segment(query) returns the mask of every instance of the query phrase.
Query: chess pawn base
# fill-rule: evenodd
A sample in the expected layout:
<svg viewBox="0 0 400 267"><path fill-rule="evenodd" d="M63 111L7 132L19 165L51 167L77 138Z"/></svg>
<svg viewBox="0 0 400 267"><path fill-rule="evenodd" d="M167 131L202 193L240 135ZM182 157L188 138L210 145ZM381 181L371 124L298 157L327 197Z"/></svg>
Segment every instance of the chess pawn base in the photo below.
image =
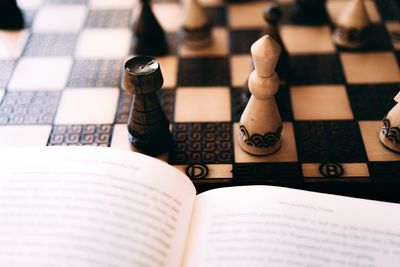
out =
<svg viewBox="0 0 400 267"><path fill-rule="evenodd" d="M364 0L350 0L347 4L341 14L337 19L335 28L332 35L333 42L338 46L345 49L356 49L361 48L366 45L367 41L368 33L370 27L370 23L366 9L364 4Z"/></svg>
<svg viewBox="0 0 400 267"><path fill-rule="evenodd" d="M248 153L253 155L262 156L272 154L279 150L281 143L282 120L281 120L274 96L279 88L279 79L276 73L269 77L262 79L258 78L255 70L249 75L249 87L253 94L250 99L240 119L240 129L239 144L242 149ZM260 91L256 90L259 88L265 88L265 90Z"/></svg>
<svg viewBox="0 0 400 267"><path fill-rule="evenodd" d="M398 127L392 126L390 120L386 117L383 121L383 125L380 131L379 136L380 140L384 146L393 151L400 153L400 128ZM389 112L388 117L390 114Z"/></svg>
<svg viewBox="0 0 400 267"><path fill-rule="evenodd" d="M183 45L190 49L200 49L205 48L211 46L212 42L212 40L211 35L208 36L200 40L197 40L184 37L182 38L183 40ZM185 35L185 33L182 34Z"/></svg>
<svg viewBox="0 0 400 267"><path fill-rule="evenodd" d="M170 150L173 140L171 136L169 134L169 137L164 140L158 139L152 138L154 139L147 139L149 138L144 139L140 136L138 136L135 134L128 133L128 139L132 146L134 147L136 151L150 156L158 156L164 153L166 153ZM157 142L153 141L157 140Z"/></svg>
<svg viewBox="0 0 400 267"><path fill-rule="evenodd" d="M239 142L240 147L245 151L250 154L258 156L263 156L272 154L278 151L281 146L281 140L282 124L276 104L275 100L272 98L268 100L259 101L252 96L242 116L239 128L240 133ZM257 112L258 109L263 109L268 111L269 115ZM253 121L263 122L258 124L252 123ZM256 111L252 114L249 113L249 110Z"/></svg>
<svg viewBox="0 0 400 267"><path fill-rule="evenodd" d="M400 93L398 93L394 99L397 103L388 113L383 120L383 125L380 131L379 137L383 145L389 149L396 152L400 152L400 104L399 106L400 100Z"/></svg>
<svg viewBox="0 0 400 267"><path fill-rule="evenodd" d="M275 132L269 132L263 135L257 133L250 135L244 125L240 125L240 139L239 144L242 149L248 153L255 156L265 156L273 154L279 150L281 146L280 135L283 127L279 127Z"/></svg>
<svg viewBox="0 0 400 267"><path fill-rule="evenodd" d="M367 33L366 29L362 31L358 31L358 32L353 29L353 31L347 30L340 27L336 29L335 29L332 34L332 39L335 44L340 48L352 50L361 48L365 46L367 42L366 38L367 34Z"/></svg>
<svg viewBox="0 0 400 267"><path fill-rule="evenodd" d="M381 130L379 134L380 141L381 141L384 146L390 150L394 151L395 152L400 153L400 144L398 143L399 139L397 142L397 145L395 139L393 139L389 137L385 134L383 130ZM398 136L400 133L400 132L397 132Z"/></svg>

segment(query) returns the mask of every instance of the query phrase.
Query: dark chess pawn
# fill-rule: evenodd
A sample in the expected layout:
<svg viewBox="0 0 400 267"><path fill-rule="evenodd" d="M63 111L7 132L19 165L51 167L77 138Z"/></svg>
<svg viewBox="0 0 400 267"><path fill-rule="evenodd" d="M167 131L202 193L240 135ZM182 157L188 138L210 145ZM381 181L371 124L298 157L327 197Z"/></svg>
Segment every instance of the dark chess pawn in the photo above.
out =
<svg viewBox="0 0 400 267"><path fill-rule="evenodd" d="M155 93L163 86L163 78L159 63L153 57L145 56L137 56L126 61L124 65L124 89L131 93L135 94L128 123L129 141L138 151L151 156L156 156L168 152L172 143L172 137L169 128L169 123L163 111Z"/></svg>
<svg viewBox="0 0 400 267"><path fill-rule="evenodd" d="M138 16L134 26L134 33L133 38L134 44L133 49L133 53L139 55L151 55L155 56L167 54L168 50L168 46L165 34L162 28L154 14L151 8L150 0L141 0L141 10Z"/></svg>
<svg viewBox="0 0 400 267"><path fill-rule="evenodd" d="M1 0L0 3L0 29L7 30L20 30L24 28L24 20L23 15L21 10L18 6L16 0Z"/></svg>
<svg viewBox="0 0 400 267"><path fill-rule="evenodd" d="M366 8L363 0L351 0L346 6L342 12L339 16L337 20L335 28L332 35L332 39L337 46L346 49L357 49L361 48L367 44L367 40L368 32L370 27L370 23Z"/></svg>
<svg viewBox="0 0 400 267"><path fill-rule="evenodd" d="M264 9L264 18L266 22L267 26L262 35L268 35L274 39L281 47L281 51L279 59L276 67L276 71L279 77L281 84L285 84L288 82L290 75L290 65L289 56L284 44L281 38L279 31L279 22L282 16L282 12L278 5L273 2L268 7Z"/></svg>
<svg viewBox="0 0 400 267"><path fill-rule="evenodd" d="M400 153L400 97L400 91L394 99L397 103L388 113L383 120L383 126L380 132L379 137L383 145L390 149L390 150L395 151Z"/></svg>
<svg viewBox="0 0 400 267"><path fill-rule="evenodd" d="M291 21L297 24L310 25L318 25L327 23L329 21L327 12L325 4L327 0L296 0L291 13Z"/></svg>

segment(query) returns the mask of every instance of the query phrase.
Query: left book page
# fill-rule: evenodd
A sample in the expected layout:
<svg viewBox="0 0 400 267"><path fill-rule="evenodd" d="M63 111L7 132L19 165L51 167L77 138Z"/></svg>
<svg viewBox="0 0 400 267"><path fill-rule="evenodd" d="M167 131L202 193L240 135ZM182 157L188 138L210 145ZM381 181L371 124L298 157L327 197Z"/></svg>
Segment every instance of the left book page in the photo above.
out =
<svg viewBox="0 0 400 267"><path fill-rule="evenodd" d="M87 267L172 266L180 266L195 196L195 188L187 177L170 166L160 161L140 154L115 150L107 148L83 147L44 147L40 148L9 149L0 150L0 266L15 267L62 267L66 266Z"/></svg>

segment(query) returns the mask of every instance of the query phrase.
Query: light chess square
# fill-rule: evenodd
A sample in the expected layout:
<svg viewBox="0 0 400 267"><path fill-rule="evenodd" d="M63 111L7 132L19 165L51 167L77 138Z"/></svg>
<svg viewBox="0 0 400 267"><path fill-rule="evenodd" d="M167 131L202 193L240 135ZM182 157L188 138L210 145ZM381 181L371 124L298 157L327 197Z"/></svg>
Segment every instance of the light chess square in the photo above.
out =
<svg viewBox="0 0 400 267"><path fill-rule="evenodd" d="M207 122L216 121L231 121L230 102L230 95L229 88L219 87L196 88L196 87L181 87L177 89L176 96L175 122L199 122L203 121Z"/></svg>
<svg viewBox="0 0 400 267"><path fill-rule="evenodd" d="M74 88L72 89L65 89L61 98L55 121L56 124L110 124L114 122L115 112L117 105L119 92L117 88ZM73 109L69 108L74 105Z"/></svg>
<svg viewBox="0 0 400 267"><path fill-rule="evenodd" d="M49 137L51 130L51 125L10 125L4 126L0 125L1 138L0 139L0 148L9 147L16 147L39 146L45 146Z"/></svg>
<svg viewBox="0 0 400 267"><path fill-rule="evenodd" d="M303 26L299 26L285 25L281 27L282 34L282 38L289 53L294 55L299 54L331 53L335 52L335 48L331 40L331 32L328 26L309 27Z"/></svg>
<svg viewBox="0 0 400 267"><path fill-rule="evenodd" d="M340 56L346 79L349 84L384 83L400 82L400 71L395 56L392 52L382 52L354 53L342 52Z"/></svg>
<svg viewBox="0 0 400 267"><path fill-rule="evenodd" d="M19 61L8 85L9 90L59 90L65 87L72 63L72 59L68 57L22 57Z"/></svg>
<svg viewBox="0 0 400 267"><path fill-rule="evenodd" d="M313 86L297 86L291 87L291 100L292 98L294 116L296 120L349 120L353 119L353 115L347 95L346 88L342 85L315 85Z"/></svg>
<svg viewBox="0 0 400 267"><path fill-rule="evenodd" d="M251 2L245 5L237 4L233 4L229 6L228 11L228 18L229 24L232 29L240 29L257 28L261 28L265 26L265 23L262 16L253 16L258 13L265 8L265 4L261 2Z"/></svg>
<svg viewBox="0 0 400 267"><path fill-rule="evenodd" d="M234 123L234 137L235 139L234 144L235 158L235 162L240 163L245 163L256 162L260 163L275 162L296 162L298 161L296 145L296 141L293 129L292 123L288 122L283 124L282 138L281 136L282 147L274 154L265 156L255 157L247 153L240 148L239 143L239 123Z"/></svg>
<svg viewBox="0 0 400 267"><path fill-rule="evenodd" d="M86 9L84 5L46 5L39 9L32 27L34 32L78 32L83 25L86 18L87 13Z"/></svg>
<svg viewBox="0 0 400 267"><path fill-rule="evenodd" d="M130 44L131 32L126 29L116 28L118 29L87 29L83 30L78 38L78 41L76 46L75 55L77 58L94 59L120 59L125 57L128 55Z"/></svg>

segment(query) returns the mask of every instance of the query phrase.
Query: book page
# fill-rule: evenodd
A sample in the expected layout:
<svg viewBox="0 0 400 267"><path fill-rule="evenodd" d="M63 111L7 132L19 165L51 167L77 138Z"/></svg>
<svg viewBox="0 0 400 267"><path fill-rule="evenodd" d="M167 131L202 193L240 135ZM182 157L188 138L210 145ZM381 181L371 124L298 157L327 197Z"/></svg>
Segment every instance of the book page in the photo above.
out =
<svg viewBox="0 0 400 267"><path fill-rule="evenodd" d="M165 163L140 154L103 148L85 147L46 147L48 148L0 150L0 266L15 267L62 267L66 266L83 267L180 266L195 194L194 186L186 176Z"/></svg>
<svg viewBox="0 0 400 267"><path fill-rule="evenodd" d="M250 266L254 267L261 266L297 267L308 266L319 267L336 266L356 267L400 266L400 205L331 195L277 187L263 186L246 186L213 190L197 195L184 262L184 267Z"/></svg>

